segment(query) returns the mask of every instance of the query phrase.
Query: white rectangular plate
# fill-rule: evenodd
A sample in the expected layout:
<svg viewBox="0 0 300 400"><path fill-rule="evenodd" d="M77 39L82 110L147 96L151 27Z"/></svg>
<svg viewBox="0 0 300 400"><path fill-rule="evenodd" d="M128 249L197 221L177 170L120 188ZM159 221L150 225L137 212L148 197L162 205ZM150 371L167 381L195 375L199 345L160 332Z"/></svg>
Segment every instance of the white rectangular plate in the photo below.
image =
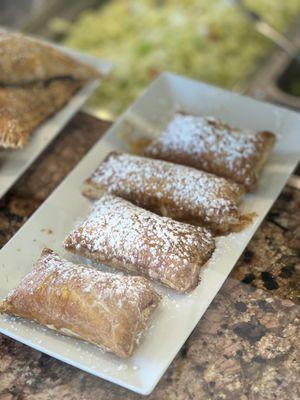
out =
<svg viewBox="0 0 300 400"><path fill-rule="evenodd" d="M142 343L133 357L127 361L122 361L109 354L105 354L94 346L72 338L68 338L53 332L34 323L5 316L0 316L0 331L26 344L91 373L142 394L149 394L153 389L219 290L257 228L283 187L297 163L300 152L299 127L300 117L297 113L235 94L204 84L171 74L165 73L156 80L137 101L114 125L14 237L0 252L0 298L4 297L10 289L17 285L22 277L31 270L34 262L45 244L72 261L77 259L63 251L61 243L76 221L87 213L90 203L80 193L81 182L91 173L108 152L114 149L129 150L128 142L146 136L153 137L159 133L176 110L220 117L232 125L243 128L268 129L278 133L278 143L265 169L256 192L245 197L242 206L247 212L255 211L257 216L252 225L240 233L219 238L215 254L201 273L202 282L190 295L180 295L160 286L156 286L165 296L163 304L154 317L153 322Z"/></svg>
<svg viewBox="0 0 300 400"><path fill-rule="evenodd" d="M0 199L6 192L50 143L81 107L93 92L99 85L102 80L98 79L90 82L85 85L78 91L74 95L66 105L58 112L53 116L48 119L36 129L28 142L23 149L13 150L6 150L0 149ZM58 46L54 46L76 59L90 65L103 74L103 77L109 73L112 66L108 63L92 56L82 54L78 52Z"/></svg>

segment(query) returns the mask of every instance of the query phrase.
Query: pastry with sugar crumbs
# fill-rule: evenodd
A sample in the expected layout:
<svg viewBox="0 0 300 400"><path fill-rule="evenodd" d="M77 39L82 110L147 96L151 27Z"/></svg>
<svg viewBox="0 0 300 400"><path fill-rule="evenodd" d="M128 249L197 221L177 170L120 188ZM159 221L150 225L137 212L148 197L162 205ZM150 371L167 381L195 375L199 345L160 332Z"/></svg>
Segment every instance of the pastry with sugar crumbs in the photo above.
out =
<svg viewBox="0 0 300 400"><path fill-rule="evenodd" d="M239 210L239 203L244 190L241 186L233 182L196 169L168 162L148 158L113 152L109 154L91 176L86 181L84 187L84 195L94 199L100 197L103 192L107 191L112 194L119 196L158 214L171 217L175 219L204 225L219 233L225 233L240 230L245 224L249 216L242 216Z"/></svg>
<svg viewBox="0 0 300 400"><path fill-rule="evenodd" d="M65 334L83 339L94 344L123 358L131 357L138 344L138 340L151 315L160 303L160 297L155 291L147 279L140 277L106 273L84 265L77 265L62 259L50 249L44 249L32 271L26 275L18 286L10 292L4 301L0 302L0 312L33 320Z"/></svg>
<svg viewBox="0 0 300 400"><path fill-rule="evenodd" d="M56 113L72 96L81 86L82 82L65 79L65 80L50 81L46 88L42 83L33 84L26 88L20 87L0 87L0 147L9 148L19 148L25 145L34 129L47 118Z"/></svg>
<svg viewBox="0 0 300 400"><path fill-rule="evenodd" d="M256 131L234 128L220 120L212 117L205 117L189 115L177 113L168 125L165 131L146 148L145 155L151 157L169 161L197 168L232 180L242 185L249 191L255 189L259 175L273 147L277 137L272 133L268 131Z"/></svg>
<svg viewBox="0 0 300 400"><path fill-rule="evenodd" d="M113 267L130 271L149 277L166 285L178 291L187 292L195 288L199 281L200 267L209 259L215 248L214 241L211 233L206 229L175 221L166 217L162 217L141 208L121 198L106 194L96 202L89 216L67 236L64 242L64 246L67 250L90 259Z"/></svg>
<svg viewBox="0 0 300 400"><path fill-rule="evenodd" d="M0 147L14 149L23 147L36 127L42 122L62 108L79 88L83 86L87 81L100 78L100 74L91 67L75 60L50 45L38 40L19 34L2 31L0 33Z"/></svg>

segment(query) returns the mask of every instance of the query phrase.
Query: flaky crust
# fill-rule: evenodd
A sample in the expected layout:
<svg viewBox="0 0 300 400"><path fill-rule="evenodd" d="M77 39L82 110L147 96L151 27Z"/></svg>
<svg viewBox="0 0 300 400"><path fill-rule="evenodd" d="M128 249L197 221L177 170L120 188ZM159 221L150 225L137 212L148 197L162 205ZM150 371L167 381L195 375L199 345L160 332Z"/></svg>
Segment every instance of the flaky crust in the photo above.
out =
<svg viewBox="0 0 300 400"><path fill-rule="evenodd" d="M248 191L255 190L260 172L268 157L268 156L274 145L276 137L273 133L266 131L257 132L248 130L241 130L230 126L220 120L210 117L204 117L189 115L178 113L174 117L160 137L152 142L145 150L145 155L151 157L173 162L194 167L232 180L243 185Z"/></svg>
<svg viewBox="0 0 300 400"><path fill-rule="evenodd" d="M37 83L24 87L0 87L0 147L14 149L23 147L28 140L33 130L46 119L61 109L64 105L82 85L82 82L69 79L52 80L47 84Z"/></svg>
<svg viewBox="0 0 300 400"><path fill-rule="evenodd" d="M160 297L145 278L119 275L105 273L83 265L76 265L62 259L50 249L44 249L34 268L8 296L0 305L0 312L18 316L33 320L65 334L81 338L112 352L121 357L130 357L137 345L139 336L146 326L150 316L158 305L160 301Z"/></svg>
<svg viewBox="0 0 300 400"><path fill-rule="evenodd" d="M89 80L100 78L100 73L89 66L75 60L50 45L35 39L29 38L23 35L4 31L0 31L0 148L11 149L16 149L24 146L35 128L45 120L62 108L77 90Z"/></svg>
<svg viewBox="0 0 300 400"><path fill-rule="evenodd" d="M49 44L36 39L30 38L18 33L12 33L4 31L0 31L0 85L22 85L33 82L46 81L56 78L68 77L77 80L87 80L100 78L101 74L93 68L74 59L58 50Z"/></svg>
<svg viewBox="0 0 300 400"><path fill-rule="evenodd" d="M225 233L238 230L244 226L245 217L240 214L239 207L240 198L244 193L244 189L238 184L202 171L168 162L120 153L112 152L106 158L86 181L84 187L83 192L86 196L94 199L99 197L106 191L126 199L140 206L162 215L171 217L178 220L202 224L219 233Z"/></svg>
<svg viewBox="0 0 300 400"><path fill-rule="evenodd" d="M203 228L181 223L168 218L159 216L134 205L125 200L118 197L106 194L96 202L89 216L67 236L64 242L64 247L68 250L77 254L111 266L144 275L162 283L178 291L186 292L195 288L199 281L200 268L210 257L215 247L214 240L210 232Z"/></svg>

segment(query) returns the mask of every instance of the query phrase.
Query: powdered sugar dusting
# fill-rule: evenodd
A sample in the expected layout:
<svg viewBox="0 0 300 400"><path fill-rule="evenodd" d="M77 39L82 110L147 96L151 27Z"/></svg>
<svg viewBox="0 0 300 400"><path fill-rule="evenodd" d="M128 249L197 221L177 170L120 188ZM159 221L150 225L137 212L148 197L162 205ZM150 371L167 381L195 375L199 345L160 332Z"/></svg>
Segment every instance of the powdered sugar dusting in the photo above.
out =
<svg viewBox="0 0 300 400"><path fill-rule="evenodd" d="M40 280L46 279L48 275L58 274L53 282L53 288L57 287L57 291L62 286L76 280L82 294L96 293L102 303L103 300L116 302L121 309L123 305L123 300L137 306L143 293L150 288L149 283L145 280L140 278L104 272L82 265L78 265L62 259L56 253L49 253L42 261L42 267L40 271ZM27 282L29 291L34 289L37 283L33 275L33 281ZM97 307L97 301L93 304Z"/></svg>
<svg viewBox="0 0 300 400"><path fill-rule="evenodd" d="M176 217L182 216L186 219L191 219L209 224L221 225L230 221L235 222L239 215L238 206L239 198L243 192L237 184L211 174L191 168L163 161L125 154L117 153L111 153L92 175L87 184L103 187L110 193L129 199L139 205L160 213Z"/></svg>
<svg viewBox="0 0 300 400"><path fill-rule="evenodd" d="M133 276L124 276L101 272L83 265L77 265L62 259L50 249L44 249L34 268L8 296L0 305L1 312L23 317L40 323L59 332L84 339L103 348L114 352L121 357L127 357L131 355L138 342L150 316L160 301L160 297L145 278Z"/></svg>
<svg viewBox="0 0 300 400"><path fill-rule="evenodd" d="M147 148L146 154L150 156L169 160L173 155L175 160L178 155L185 156L189 156L189 161L186 165L191 165L201 169L225 176L242 183L251 175L253 169L260 160L265 145L262 133L250 130L243 130L231 127L222 121L212 117L205 117L181 114L177 113L167 127L164 133ZM245 185L249 184L246 180Z"/></svg>
<svg viewBox="0 0 300 400"><path fill-rule="evenodd" d="M162 281L173 287L181 288L181 286L194 284L199 274L199 268L210 255L214 247L214 241L210 232L203 228L177 222L169 218L159 216L138 207L120 198L106 194L95 204L91 213L84 222L69 235L65 241L66 248L71 248L76 252L84 254L99 261L121 268L137 270L141 273Z"/></svg>
<svg viewBox="0 0 300 400"><path fill-rule="evenodd" d="M23 287L28 294L33 296L45 282L48 282L49 289L49 293L56 292L59 298L62 288L75 285L83 297L93 295L93 301L90 305L93 307L103 306L103 302L112 305L117 305L121 310L125 301L126 305L131 304L137 311L143 296L149 290L155 294L148 281L143 278L103 272L84 265L78 265L61 258L55 253L47 249L45 249L35 268L29 273L15 289L10 292L9 297L14 297Z"/></svg>
<svg viewBox="0 0 300 400"><path fill-rule="evenodd" d="M230 127L221 121L211 116L205 117L188 115L176 114L174 118L168 126L165 134L161 136L160 143L168 147L176 148L180 148L184 151L195 153L206 151L214 152L216 156L221 155L227 158L230 167L234 161L238 157L248 158L249 156L253 155L256 150L256 144L257 132L248 130L242 130Z"/></svg>

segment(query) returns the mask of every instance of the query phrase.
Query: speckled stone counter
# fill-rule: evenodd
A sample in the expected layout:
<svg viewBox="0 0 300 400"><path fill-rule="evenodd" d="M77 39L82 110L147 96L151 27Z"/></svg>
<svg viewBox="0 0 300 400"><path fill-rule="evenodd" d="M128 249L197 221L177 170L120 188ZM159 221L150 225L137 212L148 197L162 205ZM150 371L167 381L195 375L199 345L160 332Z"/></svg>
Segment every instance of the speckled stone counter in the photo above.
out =
<svg viewBox="0 0 300 400"><path fill-rule="evenodd" d="M287 186L284 190L206 313L167 371L149 399L165 399L246 400L275 399L300 400L300 191ZM0 335L0 400L60 400L139 399L143 397L81 371L10 339ZM4 245L7 241L47 197L57 185L100 137L110 124L96 119L80 112L52 144L0 202L0 248Z"/></svg>

